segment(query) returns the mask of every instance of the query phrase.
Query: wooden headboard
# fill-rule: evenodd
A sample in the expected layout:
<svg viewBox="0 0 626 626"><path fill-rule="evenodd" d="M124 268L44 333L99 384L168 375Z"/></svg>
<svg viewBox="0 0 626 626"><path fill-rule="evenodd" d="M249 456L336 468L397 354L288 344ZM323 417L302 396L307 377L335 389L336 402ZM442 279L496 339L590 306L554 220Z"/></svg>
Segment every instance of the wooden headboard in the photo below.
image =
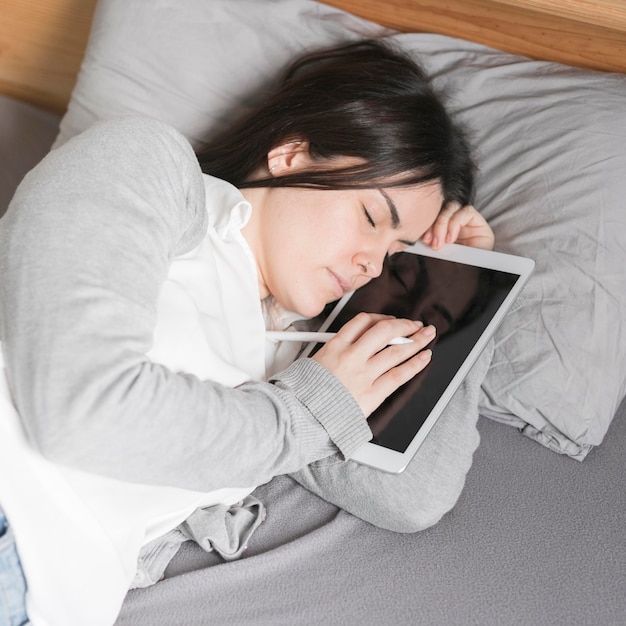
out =
<svg viewBox="0 0 626 626"><path fill-rule="evenodd" d="M588 68L626 73L626 2L622 0L324 0L330 4L376 22L403 31L441 33L474 41L517 54ZM21 99L57 112L64 111L74 84L87 40L96 0L0 0L0 93Z"/></svg>

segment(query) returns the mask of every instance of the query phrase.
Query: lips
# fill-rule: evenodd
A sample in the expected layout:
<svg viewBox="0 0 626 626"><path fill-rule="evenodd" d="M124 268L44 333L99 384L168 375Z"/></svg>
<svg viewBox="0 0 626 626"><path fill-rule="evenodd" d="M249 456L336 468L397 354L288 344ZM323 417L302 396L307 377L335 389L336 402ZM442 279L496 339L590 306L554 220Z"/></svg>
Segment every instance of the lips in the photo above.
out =
<svg viewBox="0 0 626 626"><path fill-rule="evenodd" d="M341 297L352 290L351 284L342 277L331 270L328 270L333 280L334 284L334 294L337 298Z"/></svg>

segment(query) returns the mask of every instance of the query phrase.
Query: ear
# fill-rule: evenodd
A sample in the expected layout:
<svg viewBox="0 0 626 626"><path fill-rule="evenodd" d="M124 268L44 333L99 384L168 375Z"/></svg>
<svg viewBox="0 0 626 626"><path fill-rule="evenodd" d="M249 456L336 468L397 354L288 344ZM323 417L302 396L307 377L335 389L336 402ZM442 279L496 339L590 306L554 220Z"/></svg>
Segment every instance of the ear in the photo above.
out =
<svg viewBox="0 0 626 626"><path fill-rule="evenodd" d="M296 138L281 143L273 148L269 151L267 160L269 173L273 176L280 176L288 174L311 165L312 161L309 149L310 145L308 141Z"/></svg>

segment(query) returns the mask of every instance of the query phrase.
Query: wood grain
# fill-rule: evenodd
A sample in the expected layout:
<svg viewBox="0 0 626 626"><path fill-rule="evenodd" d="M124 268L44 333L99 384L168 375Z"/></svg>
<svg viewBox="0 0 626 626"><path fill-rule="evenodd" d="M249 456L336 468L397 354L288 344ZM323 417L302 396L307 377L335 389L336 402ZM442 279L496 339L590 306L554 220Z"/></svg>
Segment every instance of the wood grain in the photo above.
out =
<svg viewBox="0 0 626 626"><path fill-rule="evenodd" d="M22 99L50 110L61 112L65 109L78 72L88 37L90 25L95 7L95 0L0 0L0 93Z"/></svg>
<svg viewBox="0 0 626 626"><path fill-rule="evenodd" d="M496 3L533 11L543 14L595 25L610 29L626 31L626 3L622 0L493 0Z"/></svg>
<svg viewBox="0 0 626 626"><path fill-rule="evenodd" d="M626 73L626 0L324 0L329 4L395 29L411 32L434 32L470 40L513 53L588 68ZM25 100L50 110L61 112L65 109L75 82L87 41L96 0L0 0L0 93Z"/></svg>
<svg viewBox="0 0 626 626"><path fill-rule="evenodd" d="M338 7L365 18L402 31L413 32L432 32L463 38L516 54L593 69L626 73L626 3L622 0L387 0L323 0L328 4Z"/></svg>

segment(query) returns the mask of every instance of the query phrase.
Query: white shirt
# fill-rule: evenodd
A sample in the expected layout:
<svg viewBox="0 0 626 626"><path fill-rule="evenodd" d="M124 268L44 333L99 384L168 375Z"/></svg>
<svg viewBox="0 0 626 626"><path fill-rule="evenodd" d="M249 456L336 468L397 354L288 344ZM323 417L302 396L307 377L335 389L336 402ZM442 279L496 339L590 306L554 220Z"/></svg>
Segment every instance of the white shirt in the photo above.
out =
<svg viewBox="0 0 626 626"><path fill-rule="evenodd" d="M133 484L90 474L48 462L31 446L13 405L4 370L0 344L0 501L15 533L20 558L28 583L27 611L34 626L66 626L76 624L107 626L114 622L135 573L140 548L184 521L198 507L235 503L253 491L255 486L202 493L175 488ZM154 344L147 357L176 371L183 371L233 387L249 379L266 380L266 348L271 349L268 365L293 359L294 345L266 345L264 312L259 297L256 264L241 231L253 210L235 186L204 175L209 225L206 236L196 248L173 262L160 294Z"/></svg>

